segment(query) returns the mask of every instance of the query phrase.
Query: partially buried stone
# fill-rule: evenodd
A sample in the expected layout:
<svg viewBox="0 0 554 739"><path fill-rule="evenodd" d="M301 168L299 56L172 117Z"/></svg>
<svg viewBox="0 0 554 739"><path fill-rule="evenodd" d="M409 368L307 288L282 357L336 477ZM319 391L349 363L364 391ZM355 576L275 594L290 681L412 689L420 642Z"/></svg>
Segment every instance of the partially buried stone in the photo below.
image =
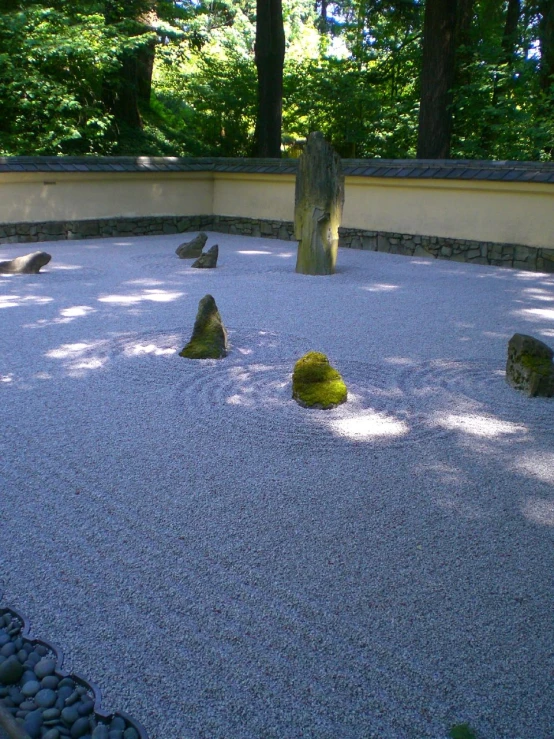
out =
<svg viewBox="0 0 554 739"><path fill-rule="evenodd" d="M506 379L511 386L521 391L530 397L554 397L554 366L553 361L554 351L540 340L528 335L515 333L509 341L506 371Z"/></svg>
<svg viewBox="0 0 554 739"><path fill-rule="evenodd" d="M323 353L311 351L298 360L294 366L292 386L292 397L301 405L308 408L327 409L333 408L347 400L347 388L339 372L331 366L327 358Z"/></svg>
<svg viewBox="0 0 554 739"><path fill-rule="evenodd" d="M0 274L35 274L39 272L42 267L49 263L51 259L51 255L45 252L38 251L7 261L0 262Z"/></svg>
<svg viewBox="0 0 554 739"><path fill-rule="evenodd" d="M218 246L219 245L215 244L206 252L200 255L200 256L190 267L197 268L215 268L217 264L218 254Z"/></svg>
<svg viewBox="0 0 554 739"><path fill-rule="evenodd" d="M310 134L303 152L299 160L295 191L295 210L294 219L295 237L299 242L297 255L296 272L313 275L326 275L334 273L338 250L339 228L341 222L344 199L344 177L342 173L340 157L325 140L322 133L316 132Z"/></svg>
<svg viewBox="0 0 554 739"><path fill-rule="evenodd" d="M207 233L201 232L190 241L182 243L176 250L176 253L180 259L195 259L200 256L208 238Z"/></svg>
<svg viewBox="0 0 554 739"><path fill-rule="evenodd" d="M191 339L179 354L183 357L193 359L219 359L227 355L227 334L220 315L213 297L209 294L200 300L196 318Z"/></svg>

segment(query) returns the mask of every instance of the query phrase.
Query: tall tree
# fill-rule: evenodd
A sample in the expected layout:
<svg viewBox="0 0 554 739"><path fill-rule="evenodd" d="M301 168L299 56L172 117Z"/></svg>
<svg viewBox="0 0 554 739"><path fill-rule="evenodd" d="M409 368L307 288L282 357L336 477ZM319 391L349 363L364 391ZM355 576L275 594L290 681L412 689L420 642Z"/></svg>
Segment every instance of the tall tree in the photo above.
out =
<svg viewBox="0 0 554 739"><path fill-rule="evenodd" d="M255 141L256 156L277 158L281 157L282 102L283 92L283 72L285 52L285 38L283 21L282 0L257 0L257 10L255 52L255 60L258 77L258 102Z"/></svg>
<svg viewBox="0 0 554 739"><path fill-rule="evenodd" d="M452 128L452 91L455 75L455 50L457 7L457 0L427 0L425 8L424 23L423 56L420 84L421 88L418 134L417 156L424 159L445 158L449 157Z"/></svg>
<svg viewBox="0 0 554 739"><path fill-rule="evenodd" d="M554 83L554 0L540 0L539 5L540 20L539 23L540 65L541 88L547 92Z"/></svg>

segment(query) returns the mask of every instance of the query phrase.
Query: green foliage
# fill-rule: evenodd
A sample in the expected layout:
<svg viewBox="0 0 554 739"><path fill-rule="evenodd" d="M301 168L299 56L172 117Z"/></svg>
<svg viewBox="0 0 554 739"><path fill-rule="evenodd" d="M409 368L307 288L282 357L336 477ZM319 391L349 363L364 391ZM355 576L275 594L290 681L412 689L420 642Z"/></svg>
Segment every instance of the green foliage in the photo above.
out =
<svg viewBox="0 0 554 739"><path fill-rule="evenodd" d="M454 725L450 730L449 735L452 739L477 739L475 733L467 723Z"/></svg>
<svg viewBox="0 0 554 739"><path fill-rule="evenodd" d="M347 388L338 371L331 367L327 358L323 353L311 351L298 360L294 367L292 385L292 397L305 407L314 408L328 409L345 402L347 398Z"/></svg>

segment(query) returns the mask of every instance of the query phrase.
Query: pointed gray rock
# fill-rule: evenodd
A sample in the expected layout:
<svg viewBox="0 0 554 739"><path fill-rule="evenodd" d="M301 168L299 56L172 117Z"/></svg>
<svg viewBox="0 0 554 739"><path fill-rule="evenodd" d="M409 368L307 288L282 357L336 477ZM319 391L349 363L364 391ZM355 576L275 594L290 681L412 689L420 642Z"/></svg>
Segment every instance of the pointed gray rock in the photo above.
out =
<svg viewBox="0 0 554 739"><path fill-rule="evenodd" d="M227 355L227 334L213 296L208 294L200 300L196 318L191 339L181 352L180 356L192 359L218 359Z"/></svg>
<svg viewBox="0 0 554 739"><path fill-rule="evenodd" d="M14 260L0 262L0 274L35 274L39 272L42 267L49 263L51 259L51 255L45 252L38 251L13 259Z"/></svg>
<svg viewBox="0 0 554 739"><path fill-rule="evenodd" d="M218 255L218 246L219 245L215 244L206 252L201 255L191 266L195 268L215 268L217 263Z"/></svg>
<svg viewBox="0 0 554 739"><path fill-rule="evenodd" d="M314 132L309 135L304 151L300 158L296 179L295 198L295 238L299 241L296 268L296 272L315 275L334 274L338 249L339 231L344 201L344 178L342 171L340 158L320 132Z"/></svg>
<svg viewBox="0 0 554 739"><path fill-rule="evenodd" d="M176 250L176 254L182 259L195 259L200 256L208 238L207 234L201 231L196 237L191 240L180 245Z"/></svg>
<svg viewBox="0 0 554 739"><path fill-rule="evenodd" d="M506 379L511 386L523 392L530 397L540 396L545 397L554 397L554 365L553 361L554 351L544 343L532 336L516 333L510 340L508 346L508 353L506 369Z"/></svg>

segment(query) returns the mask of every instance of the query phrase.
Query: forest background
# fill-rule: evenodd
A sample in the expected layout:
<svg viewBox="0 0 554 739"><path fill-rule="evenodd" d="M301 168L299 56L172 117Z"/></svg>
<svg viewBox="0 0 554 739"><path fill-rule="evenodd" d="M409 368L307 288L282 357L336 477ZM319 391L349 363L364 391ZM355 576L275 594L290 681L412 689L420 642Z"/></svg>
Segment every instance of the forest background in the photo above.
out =
<svg viewBox="0 0 554 739"><path fill-rule="evenodd" d="M298 156L300 142L311 131L319 129L343 157L398 158L445 156L470 159L547 160L554 159L554 0L342 0L336 2L305 0L155 0L0 0L0 155L106 155L251 156L265 153L256 134L259 115L256 33L260 33L262 10L280 9L283 18L282 123L279 151L270 155ZM436 120L436 104L442 111Z"/></svg>

